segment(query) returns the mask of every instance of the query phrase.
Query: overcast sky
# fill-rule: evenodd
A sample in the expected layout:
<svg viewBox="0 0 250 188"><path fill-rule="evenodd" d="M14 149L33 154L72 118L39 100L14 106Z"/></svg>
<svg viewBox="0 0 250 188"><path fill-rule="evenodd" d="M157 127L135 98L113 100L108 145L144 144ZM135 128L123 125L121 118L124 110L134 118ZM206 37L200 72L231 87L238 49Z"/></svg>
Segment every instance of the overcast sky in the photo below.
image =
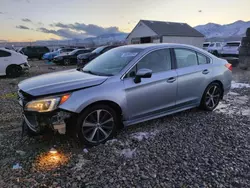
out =
<svg viewBox="0 0 250 188"><path fill-rule="evenodd" d="M4 40L15 41L27 41L70 38L84 38L108 33L129 32L136 24L140 19L159 20L177 22L185 22L193 26L204 24L210 22L222 24L227 24L239 20L250 21L250 0L0 0L0 18L1 24L0 41Z"/></svg>

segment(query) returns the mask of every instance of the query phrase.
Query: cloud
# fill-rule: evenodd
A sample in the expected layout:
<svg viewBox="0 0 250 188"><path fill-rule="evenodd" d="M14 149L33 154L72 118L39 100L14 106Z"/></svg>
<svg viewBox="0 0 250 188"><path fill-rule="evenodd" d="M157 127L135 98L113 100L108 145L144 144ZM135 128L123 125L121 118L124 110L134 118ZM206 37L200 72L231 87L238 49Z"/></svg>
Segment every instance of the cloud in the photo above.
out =
<svg viewBox="0 0 250 188"><path fill-rule="evenodd" d="M0 38L0 43L9 42L6 40L1 40Z"/></svg>
<svg viewBox="0 0 250 188"><path fill-rule="evenodd" d="M41 22L36 23L41 26L45 25Z"/></svg>
<svg viewBox="0 0 250 188"><path fill-rule="evenodd" d="M27 18L23 18L22 21L25 22L33 22L31 20Z"/></svg>
<svg viewBox="0 0 250 188"><path fill-rule="evenodd" d="M86 33L80 32L71 31L70 29L66 29L52 30L51 30L43 27L39 28L36 30L44 33L53 34L59 36L63 38L72 39L83 39L89 37Z"/></svg>
<svg viewBox="0 0 250 188"><path fill-rule="evenodd" d="M65 24L59 22L59 23L50 24L51 27L57 27L63 29L68 29L72 30L79 31L86 33L87 35L96 36L102 35L104 34L117 33L121 33L118 27L109 27L105 28L97 25L91 24L88 25L83 23Z"/></svg>
<svg viewBox="0 0 250 188"><path fill-rule="evenodd" d="M30 28L27 27L22 25L18 25L17 27L16 25L16 28L25 30L29 30Z"/></svg>

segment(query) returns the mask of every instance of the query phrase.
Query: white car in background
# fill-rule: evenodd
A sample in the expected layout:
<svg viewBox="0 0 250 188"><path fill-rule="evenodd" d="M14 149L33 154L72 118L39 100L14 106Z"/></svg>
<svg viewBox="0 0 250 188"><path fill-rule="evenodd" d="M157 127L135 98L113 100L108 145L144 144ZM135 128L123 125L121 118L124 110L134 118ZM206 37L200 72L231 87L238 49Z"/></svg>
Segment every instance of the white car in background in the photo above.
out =
<svg viewBox="0 0 250 188"><path fill-rule="evenodd" d="M225 46L223 48L221 52L221 55L224 56L238 56L239 54L239 50L241 43L241 41L230 41L232 42L227 42Z"/></svg>
<svg viewBox="0 0 250 188"><path fill-rule="evenodd" d="M221 54L224 44L225 43L219 42L214 42L210 43L210 44L207 49L207 51L215 55L215 56L219 56Z"/></svg>
<svg viewBox="0 0 250 188"><path fill-rule="evenodd" d="M4 48L0 48L0 74L1 76L16 77L20 76L22 72L28 70L30 66L28 63L27 58L28 57L12 50L9 50Z"/></svg>
<svg viewBox="0 0 250 188"><path fill-rule="evenodd" d="M207 51L208 50L208 46L209 46L211 42L207 42L203 43L203 50Z"/></svg>

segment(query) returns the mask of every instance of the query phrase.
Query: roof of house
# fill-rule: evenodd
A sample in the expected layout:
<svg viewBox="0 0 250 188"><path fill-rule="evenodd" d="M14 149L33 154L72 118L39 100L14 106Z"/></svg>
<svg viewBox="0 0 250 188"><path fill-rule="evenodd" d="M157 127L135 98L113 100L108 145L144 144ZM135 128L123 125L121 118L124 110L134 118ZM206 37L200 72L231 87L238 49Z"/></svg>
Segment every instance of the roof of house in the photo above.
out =
<svg viewBox="0 0 250 188"><path fill-rule="evenodd" d="M142 22L154 31L157 35L162 36L179 36L198 37L203 37L205 36L198 31L187 24L185 23L166 22L160 21L141 20L141 22Z"/></svg>

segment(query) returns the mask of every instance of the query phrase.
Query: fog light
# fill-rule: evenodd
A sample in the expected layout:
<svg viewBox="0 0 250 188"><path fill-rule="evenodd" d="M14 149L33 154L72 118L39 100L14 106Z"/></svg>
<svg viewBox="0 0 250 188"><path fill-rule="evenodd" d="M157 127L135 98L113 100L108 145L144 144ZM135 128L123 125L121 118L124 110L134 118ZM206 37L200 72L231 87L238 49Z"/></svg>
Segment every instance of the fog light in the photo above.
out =
<svg viewBox="0 0 250 188"><path fill-rule="evenodd" d="M49 152L51 154L57 154L58 153L56 149L55 148L51 148Z"/></svg>

